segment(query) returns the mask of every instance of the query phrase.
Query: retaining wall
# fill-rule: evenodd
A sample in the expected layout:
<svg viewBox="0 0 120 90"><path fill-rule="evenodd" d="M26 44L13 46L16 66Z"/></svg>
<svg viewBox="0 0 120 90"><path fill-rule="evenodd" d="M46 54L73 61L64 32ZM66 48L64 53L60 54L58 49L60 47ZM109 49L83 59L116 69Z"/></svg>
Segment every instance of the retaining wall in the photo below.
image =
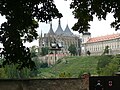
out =
<svg viewBox="0 0 120 90"><path fill-rule="evenodd" d="M0 90L88 90L87 87L88 89L88 84L84 79L74 78L61 78L59 79L0 79ZM87 84L86 86L85 84L86 84Z"/></svg>

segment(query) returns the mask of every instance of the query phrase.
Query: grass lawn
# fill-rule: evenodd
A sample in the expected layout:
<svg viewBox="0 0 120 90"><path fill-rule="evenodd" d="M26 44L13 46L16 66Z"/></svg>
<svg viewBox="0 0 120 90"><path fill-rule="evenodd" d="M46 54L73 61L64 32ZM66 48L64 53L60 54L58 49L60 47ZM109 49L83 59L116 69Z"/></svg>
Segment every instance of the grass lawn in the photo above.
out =
<svg viewBox="0 0 120 90"><path fill-rule="evenodd" d="M97 67L98 60L99 56L88 56L84 57L80 56L73 56L71 57L66 57L62 59L60 63L54 65L48 68L42 68L40 69L41 75L41 77L46 78L59 78L59 76L60 74L65 72L67 74L69 73L70 74L72 78L76 78L80 75L79 74L86 72L89 72L93 75L97 75L96 67Z"/></svg>

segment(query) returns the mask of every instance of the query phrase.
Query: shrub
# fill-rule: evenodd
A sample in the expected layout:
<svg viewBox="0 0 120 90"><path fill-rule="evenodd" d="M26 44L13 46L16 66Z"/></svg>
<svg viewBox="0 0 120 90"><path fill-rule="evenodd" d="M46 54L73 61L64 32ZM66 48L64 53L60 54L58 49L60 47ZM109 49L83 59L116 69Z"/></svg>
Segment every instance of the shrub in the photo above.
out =
<svg viewBox="0 0 120 90"><path fill-rule="evenodd" d="M113 58L113 56L111 55L103 55L99 58L97 66L97 72L100 76L101 74L102 73L104 68L110 63Z"/></svg>

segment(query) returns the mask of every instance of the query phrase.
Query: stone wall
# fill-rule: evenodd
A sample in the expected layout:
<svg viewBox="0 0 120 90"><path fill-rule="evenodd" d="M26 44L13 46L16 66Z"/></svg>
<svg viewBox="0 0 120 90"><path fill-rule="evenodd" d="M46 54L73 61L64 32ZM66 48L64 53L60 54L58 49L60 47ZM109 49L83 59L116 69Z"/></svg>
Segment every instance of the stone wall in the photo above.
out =
<svg viewBox="0 0 120 90"><path fill-rule="evenodd" d="M83 79L75 78L64 78L66 79L61 78L59 79L0 79L0 90L89 90L85 88L89 88L87 87L83 87L84 80Z"/></svg>

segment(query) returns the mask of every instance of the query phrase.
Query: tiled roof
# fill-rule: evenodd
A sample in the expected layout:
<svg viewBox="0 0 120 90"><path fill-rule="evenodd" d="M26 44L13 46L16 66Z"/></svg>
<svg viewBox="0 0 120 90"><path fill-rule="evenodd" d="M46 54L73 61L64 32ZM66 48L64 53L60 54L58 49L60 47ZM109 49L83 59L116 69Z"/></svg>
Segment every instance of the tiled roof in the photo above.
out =
<svg viewBox="0 0 120 90"><path fill-rule="evenodd" d="M114 34L103 36L91 38L87 41L87 43L98 42L103 41L110 40L118 38L120 38L120 34L116 33L118 34Z"/></svg>
<svg viewBox="0 0 120 90"><path fill-rule="evenodd" d="M68 23L67 25L64 32L63 36L72 36L73 34L70 30L68 26Z"/></svg>
<svg viewBox="0 0 120 90"><path fill-rule="evenodd" d="M59 21L58 27L55 33L57 35L62 35L64 33L62 28L61 27L60 18Z"/></svg>
<svg viewBox="0 0 120 90"><path fill-rule="evenodd" d="M50 25L50 29L48 33L48 34L52 35L56 35L55 34L52 28L52 22Z"/></svg>

